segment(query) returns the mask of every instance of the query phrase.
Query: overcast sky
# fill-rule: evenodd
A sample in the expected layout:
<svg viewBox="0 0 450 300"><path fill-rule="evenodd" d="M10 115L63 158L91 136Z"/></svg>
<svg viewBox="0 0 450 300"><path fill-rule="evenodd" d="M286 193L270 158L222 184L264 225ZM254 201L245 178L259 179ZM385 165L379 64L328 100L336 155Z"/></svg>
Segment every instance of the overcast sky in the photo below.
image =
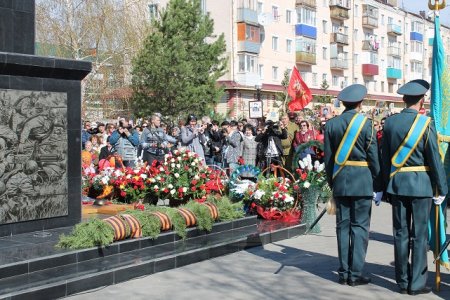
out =
<svg viewBox="0 0 450 300"><path fill-rule="evenodd" d="M398 6L401 7L406 10L412 12L417 13L422 10L429 11L428 6L428 0L398 0ZM440 17L441 23L442 23L446 25L450 25L450 6L448 7L447 7L443 10L441 10L441 19ZM440 4L443 0L439 0ZM434 5L434 0L432 2Z"/></svg>

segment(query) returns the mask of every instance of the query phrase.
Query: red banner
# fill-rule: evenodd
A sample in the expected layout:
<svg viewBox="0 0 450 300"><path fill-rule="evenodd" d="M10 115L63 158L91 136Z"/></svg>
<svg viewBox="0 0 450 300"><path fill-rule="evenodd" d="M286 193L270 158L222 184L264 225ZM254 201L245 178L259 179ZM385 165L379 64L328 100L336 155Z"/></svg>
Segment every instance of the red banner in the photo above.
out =
<svg viewBox="0 0 450 300"><path fill-rule="evenodd" d="M298 111L303 109L312 99L312 94L309 88L306 84L302 79L298 69L294 66L292 73L289 84L288 89L288 93L292 98L288 105L289 111L293 112L294 111Z"/></svg>

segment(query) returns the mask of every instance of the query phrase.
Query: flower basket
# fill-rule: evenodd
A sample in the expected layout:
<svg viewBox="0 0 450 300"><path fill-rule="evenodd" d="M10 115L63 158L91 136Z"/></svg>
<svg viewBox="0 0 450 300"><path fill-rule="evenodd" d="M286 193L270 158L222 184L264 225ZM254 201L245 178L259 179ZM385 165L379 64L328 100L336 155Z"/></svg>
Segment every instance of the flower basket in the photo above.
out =
<svg viewBox="0 0 450 300"><path fill-rule="evenodd" d="M308 229L317 217L317 203L320 193L320 189L313 186L308 189L305 189L302 194L303 210L303 214L300 222L307 224ZM312 233L321 233L320 224L316 224L310 231Z"/></svg>
<svg viewBox="0 0 450 300"><path fill-rule="evenodd" d="M301 215L301 213L298 207L299 199L298 187L293 186L294 178L292 174L281 166L271 166L275 174L268 177L264 177L264 173L271 167L265 169L261 174L255 186L251 186L246 193L243 201L250 201L249 206L251 211L255 211L262 218L269 220L277 220L285 222L297 222ZM286 175L289 175L292 179L287 178ZM282 177L277 177L279 172Z"/></svg>

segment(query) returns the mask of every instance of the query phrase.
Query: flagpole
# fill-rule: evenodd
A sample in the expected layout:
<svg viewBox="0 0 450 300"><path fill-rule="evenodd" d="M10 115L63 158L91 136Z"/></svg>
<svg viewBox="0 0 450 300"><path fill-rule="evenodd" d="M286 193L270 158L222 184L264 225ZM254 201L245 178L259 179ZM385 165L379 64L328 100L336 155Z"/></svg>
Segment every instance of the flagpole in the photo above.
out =
<svg viewBox="0 0 450 300"><path fill-rule="evenodd" d="M439 292L440 290L440 284L441 280L440 271L440 255L436 258L435 269L436 267L435 279L436 291ZM436 216L435 223L435 232L439 234L439 216L440 218L439 209L439 205L435 205L435 212ZM440 235L436 234L435 241L435 254L439 255L440 252L439 246L440 246L439 240L439 236Z"/></svg>

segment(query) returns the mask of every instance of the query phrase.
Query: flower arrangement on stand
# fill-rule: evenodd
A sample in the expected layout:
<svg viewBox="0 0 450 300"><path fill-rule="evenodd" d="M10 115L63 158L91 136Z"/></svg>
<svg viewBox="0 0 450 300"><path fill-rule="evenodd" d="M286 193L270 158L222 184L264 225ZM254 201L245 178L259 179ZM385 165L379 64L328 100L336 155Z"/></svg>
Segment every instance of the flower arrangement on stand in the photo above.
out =
<svg viewBox="0 0 450 300"><path fill-rule="evenodd" d="M262 218L270 220L293 221L297 221L300 217L301 213L300 210L296 207L298 202L296 200L298 188L295 187L290 179L286 178L271 176L267 178L260 176L255 186L249 186L244 197L244 202L248 203L251 210L255 210Z"/></svg>
<svg viewBox="0 0 450 300"><path fill-rule="evenodd" d="M327 183L324 163L321 163L317 160L313 161L310 155L307 155L304 159L298 161L299 168L295 171L298 178L296 184L301 192L302 196L303 212L302 219L301 221L309 226L316 219L317 209L317 202L323 190L326 189ZM321 231L318 223L311 232L317 233Z"/></svg>
<svg viewBox="0 0 450 300"><path fill-rule="evenodd" d="M142 203L144 199L149 191L150 186L152 178L150 172L150 168L146 164L140 163L136 167L132 168L128 167L123 170L118 169L113 172L110 180L110 184L113 184L121 202L130 203Z"/></svg>
<svg viewBox="0 0 450 300"><path fill-rule="evenodd" d="M165 155L165 160L160 166L156 168L152 178L150 178L150 184L149 191L161 199L169 199L169 206L177 206L185 203L189 200L205 198L209 190L221 187L207 183L210 178L216 179L217 173L211 173L202 160L197 154L185 148L183 148Z"/></svg>

